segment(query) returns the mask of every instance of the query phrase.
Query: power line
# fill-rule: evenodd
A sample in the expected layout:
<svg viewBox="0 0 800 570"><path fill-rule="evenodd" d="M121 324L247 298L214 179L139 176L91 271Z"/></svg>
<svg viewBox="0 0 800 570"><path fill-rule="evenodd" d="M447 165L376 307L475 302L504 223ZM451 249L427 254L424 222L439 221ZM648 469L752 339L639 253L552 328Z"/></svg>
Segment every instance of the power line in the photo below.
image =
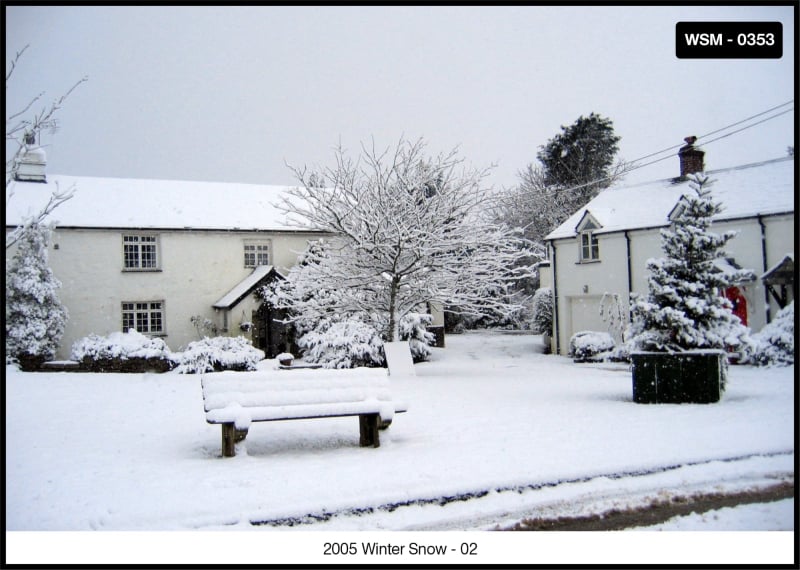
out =
<svg viewBox="0 0 800 570"><path fill-rule="evenodd" d="M698 137L698 140L716 133L726 130L731 127L736 126L752 119L766 114L780 108L794 103L793 99L782 104L747 118L717 130L710 132Z"/></svg>
<svg viewBox="0 0 800 570"><path fill-rule="evenodd" d="M704 145L698 145L701 147L709 144L718 140L722 139L750 128L758 125L772 119L790 112L794 111L794 107L783 111L772 116L737 130L726 134L706 142Z"/></svg>
<svg viewBox="0 0 800 570"><path fill-rule="evenodd" d="M743 131L788 113L794 111L793 107L761 120L706 142L702 145L697 146L702 147L732 135ZM794 102L794 99L772 108L705 134L697 138L697 140L723 131L778 109ZM554 190L539 194L536 196L554 196L559 193L577 190L602 182L612 180L620 175L612 175L567 188ZM625 174L665 160L674 158L674 155L671 154L646 163L633 166L625 170L622 174ZM686 145L679 144L641 157L629 162L631 164ZM498 197L497 202L507 201L508 198Z"/></svg>
<svg viewBox="0 0 800 570"><path fill-rule="evenodd" d="M793 99L786 102L761 112L721 128L697 137L698 140L725 130L766 114L782 107L793 104L794 100ZM630 161L631 164L660 154L684 146L683 144L677 144L664 149L641 157Z"/></svg>

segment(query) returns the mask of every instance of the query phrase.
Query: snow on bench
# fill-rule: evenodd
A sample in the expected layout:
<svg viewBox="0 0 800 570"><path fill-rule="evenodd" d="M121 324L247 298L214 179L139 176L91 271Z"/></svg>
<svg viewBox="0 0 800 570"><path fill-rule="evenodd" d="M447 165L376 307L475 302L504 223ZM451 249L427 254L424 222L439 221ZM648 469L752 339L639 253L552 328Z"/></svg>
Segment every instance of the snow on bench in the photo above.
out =
<svg viewBox="0 0 800 570"><path fill-rule="evenodd" d="M252 422L351 416L359 416L360 446L380 447L379 429L385 429L391 424L394 414L407 411L407 405L392 400L389 379L385 368L357 368L344 370L323 369L281 370L267 370L252 372L231 372L206 373L200 376L207 422L222 425L222 456L229 457L235 456L235 444L245 439Z"/></svg>

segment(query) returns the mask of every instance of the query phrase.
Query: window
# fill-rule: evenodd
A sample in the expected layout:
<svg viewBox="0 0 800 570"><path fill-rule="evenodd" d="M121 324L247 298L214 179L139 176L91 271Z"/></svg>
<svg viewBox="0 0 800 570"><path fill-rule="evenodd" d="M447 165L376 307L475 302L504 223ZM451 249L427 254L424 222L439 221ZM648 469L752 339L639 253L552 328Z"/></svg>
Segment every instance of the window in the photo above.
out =
<svg viewBox="0 0 800 570"><path fill-rule="evenodd" d="M152 235L123 235L123 246L124 270L153 270L158 269L157 237Z"/></svg>
<svg viewBox="0 0 800 570"><path fill-rule="evenodd" d="M255 267L263 265L269 265L269 243L244 243L244 263L245 267Z"/></svg>
<svg viewBox="0 0 800 570"><path fill-rule="evenodd" d="M579 263L599 261L599 242L594 232L602 227L587 209L576 228L579 240Z"/></svg>
<svg viewBox="0 0 800 570"><path fill-rule="evenodd" d="M123 332L128 332L131 328L141 333L160 334L165 332L164 313L164 305L163 301L155 301L151 302L122 302L122 328Z"/></svg>
<svg viewBox="0 0 800 570"><path fill-rule="evenodd" d="M591 231L585 231L580 234L580 257L581 261L594 261L599 260L599 243L595 234Z"/></svg>

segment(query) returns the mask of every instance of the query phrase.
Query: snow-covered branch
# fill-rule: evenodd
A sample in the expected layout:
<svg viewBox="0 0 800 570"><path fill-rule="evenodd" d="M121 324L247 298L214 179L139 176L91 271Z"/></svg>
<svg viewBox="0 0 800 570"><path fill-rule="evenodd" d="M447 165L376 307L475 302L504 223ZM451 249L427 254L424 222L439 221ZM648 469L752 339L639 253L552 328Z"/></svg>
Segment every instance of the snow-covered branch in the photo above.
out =
<svg viewBox="0 0 800 570"><path fill-rule="evenodd" d="M25 151L38 140L43 131L55 132L58 127L57 114L67 99L79 85L87 81L88 77L83 77L74 84L63 94L37 112L32 112L44 95L40 93L31 98L21 109L6 114L6 143L15 149L6 155L6 207L8 208L15 192L14 184L20 160ZM62 190L56 183L56 188L40 211L29 215L11 232L6 234L6 250L17 243L25 231L36 225L40 225L56 208L74 195L75 186ZM29 47L27 44L23 49L19 50L7 66L6 81L6 91L8 95L9 84L22 56Z"/></svg>
<svg viewBox="0 0 800 570"><path fill-rule="evenodd" d="M357 160L350 159L339 146L334 167L310 173L307 169L293 169L300 183L281 204L289 219L300 227L326 231L338 236L310 253L288 277L294 292L283 301L299 314L369 311L382 311L389 315L387 338L396 339L399 319L433 302L442 306L454 304L476 315L519 308L508 306L505 294L510 284L532 272L520 260L538 257L518 232L493 222L488 215L489 192L482 183L489 171L466 168L455 150L432 157L426 155L424 141L408 142L401 140L395 148L381 152L364 146Z"/></svg>
<svg viewBox="0 0 800 570"><path fill-rule="evenodd" d="M74 184L64 191L60 189L58 182L55 183L56 188L50 196L47 203L37 213L23 219L22 223L6 234L6 249L10 248L18 242L22 235L32 227L42 225L44 222L57 207L73 197L76 189ZM7 192L6 201L7 208L10 200L13 195L13 187Z"/></svg>

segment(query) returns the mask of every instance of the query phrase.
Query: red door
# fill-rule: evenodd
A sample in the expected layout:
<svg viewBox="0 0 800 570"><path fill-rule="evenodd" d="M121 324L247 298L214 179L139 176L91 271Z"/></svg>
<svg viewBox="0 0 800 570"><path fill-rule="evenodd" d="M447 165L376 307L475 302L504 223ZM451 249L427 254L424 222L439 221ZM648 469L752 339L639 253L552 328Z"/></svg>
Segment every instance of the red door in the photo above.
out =
<svg viewBox="0 0 800 570"><path fill-rule="evenodd" d="M737 286L733 286L726 289L725 296L733 305L732 310L733 314L737 316L745 327L747 324L747 302L745 297Z"/></svg>

